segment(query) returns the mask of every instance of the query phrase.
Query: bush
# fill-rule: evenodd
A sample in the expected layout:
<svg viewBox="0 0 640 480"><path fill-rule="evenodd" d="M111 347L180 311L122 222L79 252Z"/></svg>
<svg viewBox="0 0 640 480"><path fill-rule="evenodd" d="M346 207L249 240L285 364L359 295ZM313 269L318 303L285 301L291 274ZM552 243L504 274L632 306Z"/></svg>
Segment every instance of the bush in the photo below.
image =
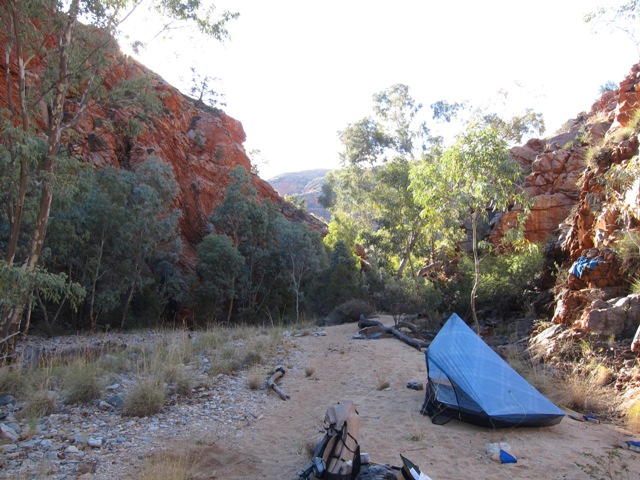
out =
<svg viewBox="0 0 640 480"><path fill-rule="evenodd" d="M56 409L55 400L55 394L46 390L38 390L31 394L24 408L20 413L20 416L27 419L31 422L54 413Z"/></svg>
<svg viewBox="0 0 640 480"><path fill-rule="evenodd" d="M636 279L640 278L640 232L632 230L625 230L618 240L616 242L616 246L618 254L622 263L622 267L625 274L629 277Z"/></svg>
<svg viewBox="0 0 640 480"><path fill-rule="evenodd" d="M524 294L527 289L532 288L542 272L544 259L542 253L539 249L531 251L505 253L496 255L490 254L482 258L480 269L480 280L477 293L476 303L479 308L488 307L501 310L523 310L525 298ZM449 292L448 302L455 310L464 311L469 310L471 288L474 280L474 263L472 257L464 257L460 263L460 267L463 273L461 282L456 285L456 296Z"/></svg>
<svg viewBox="0 0 640 480"><path fill-rule="evenodd" d="M65 389L64 400L66 404L83 403L88 403L100 397L101 390L99 383L99 379L100 371L95 363L89 364L79 359L78 361L67 367L64 378L64 383Z"/></svg>
<svg viewBox="0 0 640 480"><path fill-rule="evenodd" d="M153 415L159 413L163 408L166 397L166 393L163 383L156 378L151 377L149 378L140 378L137 383L127 396L125 402L123 409L123 415L128 416L132 416L143 417Z"/></svg>
<svg viewBox="0 0 640 480"><path fill-rule="evenodd" d="M636 399L638 400L633 401L631 405L626 409L626 423L629 428L634 432L640 432L640 399Z"/></svg>
<svg viewBox="0 0 640 480"><path fill-rule="evenodd" d="M425 313L437 311L441 307L443 295L430 281L423 279L413 279L408 277L398 278L386 275L379 275L375 282L366 282L369 289L369 295L374 299L376 308L381 311L389 312L394 315L394 318L402 314ZM378 291L370 291L376 287Z"/></svg>
<svg viewBox="0 0 640 480"><path fill-rule="evenodd" d="M18 398L22 397L26 392L28 384L27 377L24 370L18 367L4 366L0 368L0 395L11 395Z"/></svg>
<svg viewBox="0 0 640 480"><path fill-rule="evenodd" d="M371 305L363 300L356 299L352 299L334 308L328 318L329 324L335 325L355 322L359 321L361 315L368 317L375 313L375 308Z"/></svg>

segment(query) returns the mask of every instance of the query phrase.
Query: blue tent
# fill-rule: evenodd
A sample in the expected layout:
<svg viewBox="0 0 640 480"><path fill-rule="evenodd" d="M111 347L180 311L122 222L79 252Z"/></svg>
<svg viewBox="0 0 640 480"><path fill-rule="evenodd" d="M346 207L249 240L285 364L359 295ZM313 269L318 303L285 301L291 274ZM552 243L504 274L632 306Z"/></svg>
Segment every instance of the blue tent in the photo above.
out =
<svg viewBox="0 0 640 480"><path fill-rule="evenodd" d="M455 417L471 423L495 428L499 427L530 426L534 427L555 425L561 421L565 413L540 393L523 378L481 339L459 316L454 313L437 335L425 353L428 373L428 378L425 402L421 410L423 414L429 415L434 423L441 424Z"/></svg>

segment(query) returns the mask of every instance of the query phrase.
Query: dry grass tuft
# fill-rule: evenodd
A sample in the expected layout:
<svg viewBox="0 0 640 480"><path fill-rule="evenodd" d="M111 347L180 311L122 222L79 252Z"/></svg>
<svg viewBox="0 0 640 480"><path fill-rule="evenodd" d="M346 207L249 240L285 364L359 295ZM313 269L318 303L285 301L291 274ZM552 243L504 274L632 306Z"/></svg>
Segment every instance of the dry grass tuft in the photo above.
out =
<svg viewBox="0 0 640 480"><path fill-rule="evenodd" d="M28 385L26 372L21 367L8 366L0 367L0 395L11 395L17 398L23 397L27 391Z"/></svg>
<svg viewBox="0 0 640 480"><path fill-rule="evenodd" d="M139 480L155 480L159 479L168 480L189 480L193 478L195 467L186 455L156 455L148 459L138 477Z"/></svg>
<svg viewBox="0 0 640 480"><path fill-rule="evenodd" d="M54 413L56 409L55 398L55 394L47 390L37 390L30 395L24 408L20 413L20 417L27 419L30 423L34 423L39 419Z"/></svg>
<svg viewBox="0 0 640 480"><path fill-rule="evenodd" d="M416 442L421 442L425 440L426 436L426 430L425 425L423 421L415 421L411 414L408 414L409 422L406 430L406 434L405 438L409 441Z"/></svg>
<svg viewBox="0 0 640 480"><path fill-rule="evenodd" d="M137 383L126 397L123 409L123 415L128 416L144 417L159 413L163 408L166 397L166 391L162 382L156 377L144 377L138 379Z"/></svg>
<svg viewBox="0 0 640 480"><path fill-rule="evenodd" d="M599 369L581 369L575 366L574 369L560 381L556 382L556 386L555 390L549 393L550 398L559 404L580 412L600 414L600 415L609 413L615 404L612 394L605 388L599 386L597 380Z"/></svg>
<svg viewBox="0 0 640 480"><path fill-rule="evenodd" d="M78 359L66 368L63 375L64 393L64 402L68 404L81 403L88 403L98 398L101 393L101 387L99 380L101 372L98 366L95 362L88 363L82 359Z"/></svg>
<svg viewBox="0 0 640 480"><path fill-rule="evenodd" d="M263 384L265 380L265 376L257 369L253 369L248 372L247 377L247 384L251 390L255 390L259 389L262 384Z"/></svg>
<svg viewBox="0 0 640 480"><path fill-rule="evenodd" d="M629 429L630 429L635 433L640 433L640 399L636 399L626 410L626 423Z"/></svg>
<svg viewBox="0 0 640 480"><path fill-rule="evenodd" d="M376 372L376 387L378 391L381 391L390 388L391 384L390 380L383 374L379 372Z"/></svg>
<svg viewBox="0 0 640 480"><path fill-rule="evenodd" d="M304 370L306 377L311 377L315 374L316 370L316 367L312 365L307 365Z"/></svg>

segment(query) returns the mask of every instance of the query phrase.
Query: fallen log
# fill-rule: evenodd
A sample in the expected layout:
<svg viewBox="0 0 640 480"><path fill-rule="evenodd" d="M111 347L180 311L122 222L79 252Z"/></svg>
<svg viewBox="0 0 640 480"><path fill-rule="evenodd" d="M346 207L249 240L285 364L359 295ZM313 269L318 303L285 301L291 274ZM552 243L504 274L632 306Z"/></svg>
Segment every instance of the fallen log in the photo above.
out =
<svg viewBox="0 0 640 480"><path fill-rule="evenodd" d="M387 327L380 322L375 320L367 319L362 315L361 316L358 325L359 328L372 327L376 327L384 331L393 335L400 340L418 350L428 347L428 343L422 340L410 337L402 332L396 326ZM408 327L404 321L402 326Z"/></svg>
<svg viewBox="0 0 640 480"><path fill-rule="evenodd" d="M283 366L278 366L273 374L268 378L267 383L268 387L272 389L276 393L284 400L291 398L282 390L280 388L275 382L285 375L285 370Z"/></svg>

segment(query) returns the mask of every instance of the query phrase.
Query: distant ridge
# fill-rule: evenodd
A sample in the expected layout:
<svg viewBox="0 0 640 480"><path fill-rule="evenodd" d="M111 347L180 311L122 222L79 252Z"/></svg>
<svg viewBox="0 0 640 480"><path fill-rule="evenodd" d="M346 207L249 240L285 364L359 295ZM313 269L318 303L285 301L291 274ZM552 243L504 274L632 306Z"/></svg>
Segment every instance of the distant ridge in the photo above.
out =
<svg viewBox="0 0 640 480"><path fill-rule="evenodd" d="M272 178L266 181L278 192L279 196L292 195L305 199L308 211L313 214L330 222L331 214L319 204L318 198L321 193L321 188L325 178L330 169L314 169L304 171L285 173Z"/></svg>

